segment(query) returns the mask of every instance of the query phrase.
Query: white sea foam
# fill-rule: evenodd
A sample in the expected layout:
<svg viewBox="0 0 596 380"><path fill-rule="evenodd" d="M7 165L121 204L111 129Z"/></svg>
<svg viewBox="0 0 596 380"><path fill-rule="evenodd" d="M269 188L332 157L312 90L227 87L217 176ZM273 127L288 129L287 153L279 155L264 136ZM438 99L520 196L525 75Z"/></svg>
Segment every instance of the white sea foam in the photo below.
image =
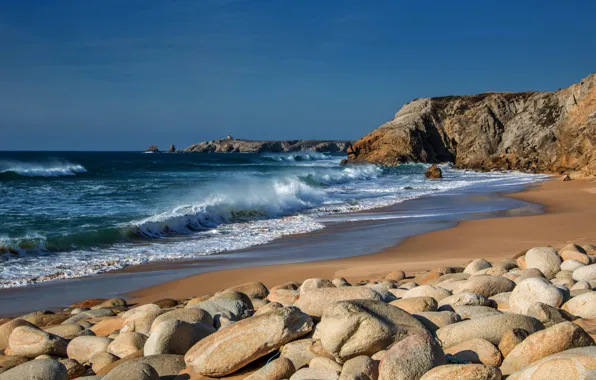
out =
<svg viewBox="0 0 596 380"><path fill-rule="evenodd" d="M31 162L15 161L9 160L11 161L0 161L0 173L14 173L22 176L31 177L50 177L73 176L79 173L84 173L88 171L82 166L78 164L74 164L67 161L54 161L39 163Z"/></svg>

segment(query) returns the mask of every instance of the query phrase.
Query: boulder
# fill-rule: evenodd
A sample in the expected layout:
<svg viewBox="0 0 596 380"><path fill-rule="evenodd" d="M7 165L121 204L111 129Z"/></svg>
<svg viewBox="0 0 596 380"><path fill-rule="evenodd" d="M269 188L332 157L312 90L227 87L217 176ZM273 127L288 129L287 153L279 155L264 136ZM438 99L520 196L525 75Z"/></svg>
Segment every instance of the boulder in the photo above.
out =
<svg viewBox="0 0 596 380"><path fill-rule="evenodd" d="M443 288L430 285L420 285L409 290L404 294L402 298L425 297L430 297L434 298L437 302L453 294L450 291Z"/></svg>
<svg viewBox="0 0 596 380"><path fill-rule="evenodd" d="M214 326L219 329L220 323L219 321L220 317L224 317L232 321L238 321L246 318L250 316L250 310L252 306L243 301L223 298L216 299L211 299L194 305L193 307L197 307L207 312L212 318L214 322Z"/></svg>
<svg viewBox="0 0 596 380"><path fill-rule="evenodd" d="M11 354L28 358L34 358L41 355L49 355L58 357L62 357L66 356L66 350L68 341L56 335L41 330L36 327L24 326L19 326L14 329L10 335L8 344Z"/></svg>
<svg viewBox="0 0 596 380"><path fill-rule="evenodd" d="M386 275L385 278L386 280L395 281L400 281L406 278L406 273L403 271L393 271Z"/></svg>
<svg viewBox="0 0 596 380"><path fill-rule="evenodd" d="M436 331L436 335L443 347L449 347L473 338L482 338L498 346L503 335L506 331L515 328L523 329L531 333L544 329L543 324L534 318L527 316L515 314L497 314L469 320L445 326Z"/></svg>
<svg viewBox="0 0 596 380"><path fill-rule="evenodd" d="M415 318L399 308L374 300L357 300L353 301L340 301L329 306L326 310L317 326L317 332L326 351L338 359L343 361L361 355L371 355L378 351L386 348L394 342L402 339L413 332L422 331L426 332L425 327Z"/></svg>
<svg viewBox="0 0 596 380"><path fill-rule="evenodd" d="M267 298L270 302L276 302L281 304L284 306L293 306L300 297L300 293L298 290L288 289L283 289L272 289Z"/></svg>
<svg viewBox="0 0 596 380"><path fill-rule="evenodd" d="M305 280L302 284L299 289L300 295L302 295L307 292L314 289L327 288L335 288L335 285L330 281L326 279L320 278L311 278Z"/></svg>
<svg viewBox="0 0 596 380"><path fill-rule="evenodd" d="M120 359L116 356L107 352L101 352L92 356L89 362L92 368L95 373L99 373L103 369L109 365L119 360Z"/></svg>
<svg viewBox="0 0 596 380"><path fill-rule="evenodd" d="M246 304L249 310L254 308L254 305L252 303L252 299L247 295L241 292L233 290L228 289L221 292L215 293L208 301L220 300L223 299L233 301L240 301Z"/></svg>
<svg viewBox="0 0 596 380"><path fill-rule="evenodd" d="M12 368L0 374L0 380L68 380L68 375L67 370L65 366L57 360L49 359L40 359L27 362Z"/></svg>
<svg viewBox="0 0 596 380"><path fill-rule="evenodd" d="M591 281L596 280L596 264L592 264L590 265L586 265L578 268L574 270L572 275L574 280L577 281Z"/></svg>
<svg viewBox="0 0 596 380"><path fill-rule="evenodd" d="M47 332L69 340L74 338L80 334L85 328L77 324L68 324L64 325L59 325L43 328L43 330Z"/></svg>
<svg viewBox="0 0 596 380"><path fill-rule="evenodd" d="M176 375L185 368L184 357L181 355L161 354L159 355L152 355L130 360L129 363L144 363L154 368L162 380L165 379L170 379Z"/></svg>
<svg viewBox="0 0 596 380"><path fill-rule="evenodd" d="M342 369L342 365L338 364L336 361L324 356L317 356L314 358L310 360L308 367L311 368L325 368L333 370L338 373L340 373Z"/></svg>
<svg viewBox="0 0 596 380"><path fill-rule="evenodd" d="M290 378L290 380L339 380L339 372L328 368L302 368L293 374Z"/></svg>
<svg viewBox="0 0 596 380"><path fill-rule="evenodd" d="M514 373L507 377L507 380L549 380L572 379L586 379L584 380L594 379L594 370L596 370L596 346L586 347L572 349L548 356L545 358L533 363L529 366Z"/></svg>
<svg viewBox="0 0 596 380"><path fill-rule="evenodd" d="M179 303L178 301L170 298L166 298L153 302L153 303L162 309L167 309L176 307Z"/></svg>
<svg viewBox="0 0 596 380"><path fill-rule="evenodd" d="M345 362L341 370L339 380L376 380L378 377L378 362L367 356L357 356Z"/></svg>
<svg viewBox="0 0 596 380"><path fill-rule="evenodd" d="M490 297L489 300L491 301L492 305L496 305L497 310L508 310L510 309L509 302L510 297L512 293L513 292L503 292L505 293L500 293Z"/></svg>
<svg viewBox="0 0 596 380"><path fill-rule="evenodd" d="M562 309L577 317L586 318L596 318L596 292L590 291L590 292L575 296L571 299L563 304Z"/></svg>
<svg viewBox="0 0 596 380"><path fill-rule="evenodd" d="M515 329L508 330L504 333L498 346L499 349L504 357L505 357L520 343L528 336L530 335L528 332L522 329L514 328Z"/></svg>
<svg viewBox="0 0 596 380"><path fill-rule="evenodd" d="M432 336L428 333L421 332L413 334L404 339L399 341L388 350L380 363L379 370L379 380L418 380L427 372L434 367L440 365L445 364L445 356L440 346Z"/></svg>
<svg viewBox="0 0 596 380"><path fill-rule="evenodd" d="M106 352L114 355L120 358L123 358L143 348L147 340L147 336L139 333L133 332L125 332L119 334L108 346Z"/></svg>
<svg viewBox="0 0 596 380"><path fill-rule="evenodd" d="M551 247L537 247L529 250L525 255L527 268L538 268L544 275L548 279L554 278L555 274L560 270L560 266L562 262L561 258L556 250Z"/></svg>
<svg viewBox="0 0 596 380"><path fill-rule="evenodd" d="M572 272L579 268L580 268L586 265L586 264L576 260L565 260L561 265L561 270L570 271Z"/></svg>
<svg viewBox="0 0 596 380"><path fill-rule="evenodd" d="M585 281L580 281L576 283L570 288L571 291L576 290L592 290L592 287L589 282Z"/></svg>
<svg viewBox="0 0 596 380"><path fill-rule="evenodd" d="M534 278L536 277L545 278L544 274L538 269L536 268L528 268L521 272L519 276L514 280L516 284L521 282L529 278Z"/></svg>
<svg viewBox="0 0 596 380"><path fill-rule="evenodd" d="M229 288L228 290L232 290L244 293L245 294L252 299L252 298L257 299L265 299L269 293L268 289L263 283L259 282L249 282Z"/></svg>
<svg viewBox="0 0 596 380"><path fill-rule="evenodd" d="M185 361L187 365L200 374L213 377L226 375L234 372L249 363L277 349L283 345L311 331L313 323L310 317L294 307L278 309L262 315L242 320L201 340L188 351L185 356ZM242 341L242 345L237 344Z"/></svg>
<svg viewBox="0 0 596 380"><path fill-rule="evenodd" d="M48 311L41 311L28 314L18 318L26 320L36 326L41 328L60 324L65 320L69 319L70 314L66 313L55 313Z"/></svg>
<svg viewBox="0 0 596 380"><path fill-rule="evenodd" d="M490 297L497 294L511 291L516 287L516 283L504 277L485 275L481 275L479 276L473 276L463 283L458 286L454 293L462 293L466 292L479 294L485 297Z"/></svg>
<svg viewBox="0 0 596 380"><path fill-rule="evenodd" d="M426 296L428 297L420 297L404 298L397 300L392 301L388 304L398 307L403 310L411 314L423 312L431 312L436 311L438 306L437 302L434 298Z"/></svg>
<svg viewBox="0 0 596 380"><path fill-rule="evenodd" d="M127 304L125 300L121 298L112 298L102 302L97 305L91 307L92 310L96 309L107 308L111 308L115 307L126 306Z"/></svg>
<svg viewBox="0 0 596 380"><path fill-rule="evenodd" d="M86 372L87 370L83 365L72 359L63 359L59 360L65 367L67 371L67 378L70 379L74 379L83 376Z"/></svg>
<svg viewBox="0 0 596 380"><path fill-rule="evenodd" d="M472 363L489 365L499 367L503 359L502 355L498 348L494 345L486 340L479 338L474 338L449 347L444 350L445 354L449 355L458 363L467 362Z"/></svg>
<svg viewBox="0 0 596 380"><path fill-rule="evenodd" d="M537 302L530 305L527 310L526 315L533 317L540 321L545 327L549 327L562 322L571 321L576 318L564 310L539 302Z"/></svg>
<svg viewBox="0 0 596 380"><path fill-rule="evenodd" d="M549 306L558 307L563 303L563 294L557 287L551 284L548 280L540 278L530 278L519 283L513 290L509 300L509 307L512 312L520 314L527 314L528 307L530 307L533 303L540 302Z"/></svg>
<svg viewBox="0 0 596 380"><path fill-rule="evenodd" d="M503 374L507 375L521 369L525 368L531 364L548 356L570 349L590 346L594 346L594 340L580 327L570 322L563 322L530 335L520 343L507 355L500 368Z"/></svg>
<svg viewBox="0 0 596 380"><path fill-rule="evenodd" d="M0 325L0 350L7 349L9 342L9 338L14 329L21 326L25 326L33 328L36 328L36 326L29 322L25 320L21 319L13 319Z"/></svg>
<svg viewBox="0 0 596 380"><path fill-rule="evenodd" d="M459 293L450 296L445 298L440 301L438 305L440 310L444 310L440 308L445 305L460 306L491 306L490 300L486 297L479 294L467 292Z"/></svg>
<svg viewBox="0 0 596 380"><path fill-rule="evenodd" d="M110 317L103 319L89 329L94 332L96 336L108 336L115 332L120 330L124 324L124 320L120 317Z"/></svg>
<svg viewBox="0 0 596 380"><path fill-rule="evenodd" d="M422 376L421 380L444 380L448 379L467 380L502 380L501 371L496 367L479 364L450 364L446 365L443 365L433 368Z"/></svg>
<svg viewBox="0 0 596 380"><path fill-rule="evenodd" d="M154 320L151 326L150 332L154 331L161 322L172 320L178 320L193 324L201 322L206 324L213 325L213 319L209 313L200 308L183 308L181 309L175 309L160 315Z"/></svg>
<svg viewBox="0 0 596 380"><path fill-rule="evenodd" d="M491 268L492 264L486 260L482 258L480 259L476 259L469 263L466 267L463 272L464 273L472 275L477 272L481 270Z"/></svg>
<svg viewBox="0 0 596 380"><path fill-rule="evenodd" d="M380 283L378 284L370 284L364 285L369 287L375 291L380 295L382 300L387 303L391 302L392 301L397 300L397 297L390 291L394 289L393 284L388 284Z"/></svg>
<svg viewBox="0 0 596 380"><path fill-rule="evenodd" d="M590 259L587 254L575 251L565 250L564 250L559 253L563 261L572 260L578 261L586 265L590 265Z"/></svg>
<svg viewBox="0 0 596 380"><path fill-rule="evenodd" d="M434 334L436 330L442 327L461 321L461 317L457 313L450 311L442 311L438 312L423 312L412 315L425 326L428 330Z"/></svg>
<svg viewBox="0 0 596 380"><path fill-rule="evenodd" d="M112 339L106 337L88 336L80 336L75 338L68 343L67 350L68 357L77 361L82 364L86 363L96 354L102 352L107 352L108 347L112 341Z"/></svg>
<svg viewBox="0 0 596 380"><path fill-rule="evenodd" d="M281 352L281 357L286 358L292 362L296 370L308 365L308 364L314 357L318 356L322 353L325 352L319 340L312 339L302 339L290 342L282 347Z"/></svg>
<svg viewBox="0 0 596 380"><path fill-rule="evenodd" d="M269 362L258 370L244 379L245 380L279 380L288 379L295 371L294 365L289 359L282 357L278 358Z"/></svg>
<svg viewBox="0 0 596 380"><path fill-rule="evenodd" d="M429 179L441 179L442 177L442 170L435 164L434 164L424 172L425 176L425 177Z"/></svg>
<svg viewBox="0 0 596 380"><path fill-rule="evenodd" d="M28 361L28 359L21 356L8 356L0 355L0 374L7 371L12 368L22 364Z"/></svg>
<svg viewBox="0 0 596 380"><path fill-rule="evenodd" d="M321 317L325 309L334 302L359 299L381 300L381 296L375 291L367 287L361 286L351 286L353 287L333 288L327 288L315 289L308 292L301 296L295 304L299 309L313 317Z"/></svg>
<svg viewBox="0 0 596 380"><path fill-rule="evenodd" d="M262 307L256 311L253 315L254 316L258 316L277 309L283 308L284 306L278 302L269 302L268 304Z"/></svg>
<svg viewBox="0 0 596 380"><path fill-rule="evenodd" d="M129 362L121 365L115 368L102 378L102 380L159 380L160 377L155 369L149 365L144 363L136 362Z"/></svg>
<svg viewBox="0 0 596 380"><path fill-rule="evenodd" d="M465 305L457 306L445 305L442 307L442 311L452 311L456 313L463 319L481 318L490 315L500 315L501 312L491 307L485 306L471 306Z"/></svg>
<svg viewBox="0 0 596 380"><path fill-rule="evenodd" d="M195 344L204 338L216 331L213 326L200 322L191 324L180 320L170 320L160 323L152 333L144 346L144 356L163 354L178 354L183 355Z"/></svg>
<svg viewBox="0 0 596 380"><path fill-rule="evenodd" d="M67 319L62 322L62 324L70 324L77 323L88 320L92 318L104 317L111 316L115 316L115 313L110 309L98 309L92 310L87 311L74 315Z"/></svg>
<svg viewBox="0 0 596 380"><path fill-rule="evenodd" d="M152 324L157 317L166 312L158 308L153 310L141 310L131 314L126 317L126 313L123 314L124 322L120 332L135 332L147 335L149 334Z"/></svg>
<svg viewBox="0 0 596 380"><path fill-rule="evenodd" d="M337 277L332 280L332 282L334 286L339 288L340 287L351 286L351 285L345 278L341 277Z"/></svg>

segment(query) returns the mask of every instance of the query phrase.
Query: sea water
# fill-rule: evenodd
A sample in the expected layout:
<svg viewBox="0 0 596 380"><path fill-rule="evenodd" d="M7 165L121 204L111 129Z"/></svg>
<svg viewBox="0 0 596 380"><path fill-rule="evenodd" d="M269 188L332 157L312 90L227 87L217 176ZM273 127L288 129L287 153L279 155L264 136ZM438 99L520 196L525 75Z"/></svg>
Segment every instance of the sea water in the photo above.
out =
<svg viewBox="0 0 596 380"><path fill-rule="evenodd" d="M279 154L265 153L158 153L147 154L134 152L0 152L0 288L6 288L59 279L81 277L154 261L188 259L228 252L267 243L284 236L306 233L324 228L323 220L352 221L376 215L362 212L396 204L411 199L486 190L501 191L542 180L546 176L509 172L483 173L459 170L443 165L444 178L440 180L425 179L424 172L429 165L409 164L393 167L370 165L339 166L342 154L327 154L309 151ZM433 217L424 211L409 210L407 217Z"/></svg>

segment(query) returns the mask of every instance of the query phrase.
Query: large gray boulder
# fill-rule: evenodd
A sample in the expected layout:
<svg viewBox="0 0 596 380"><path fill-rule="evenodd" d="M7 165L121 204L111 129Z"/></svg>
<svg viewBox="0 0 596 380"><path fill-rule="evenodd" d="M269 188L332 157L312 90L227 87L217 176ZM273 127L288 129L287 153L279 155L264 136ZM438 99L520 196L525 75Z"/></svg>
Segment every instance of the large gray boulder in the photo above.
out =
<svg viewBox="0 0 596 380"><path fill-rule="evenodd" d="M88 336L80 336L70 341L67 348L68 357L77 361L82 364L89 362L94 355L101 352L107 352L108 347L112 341L112 339L106 337Z"/></svg>
<svg viewBox="0 0 596 380"><path fill-rule="evenodd" d="M152 333L143 348L145 356L161 354L177 354L184 355L191 347L202 339L215 332L215 328L211 326L201 322L193 324L178 320L170 320L160 323Z"/></svg>
<svg viewBox="0 0 596 380"><path fill-rule="evenodd" d="M393 345L386 353L380 363L379 370L379 380L418 380L427 372L434 367L440 365L445 364L445 357L443 351L440 346L429 332L419 332L411 335Z"/></svg>
<svg viewBox="0 0 596 380"><path fill-rule="evenodd" d="M128 362L120 365L111 370L107 375L102 378L102 380L159 380L160 377L155 369L149 365L144 363L134 362Z"/></svg>
<svg viewBox="0 0 596 380"><path fill-rule="evenodd" d="M551 355L539 360L507 377L507 380L544 380L575 379L583 379L587 380L594 379L594 371L596 368L596 346L584 347L571 349Z"/></svg>
<svg viewBox="0 0 596 380"><path fill-rule="evenodd" d="M0 374L0 380L68 380L68 375L67 370L65 366L57 360L49 359L37 359L22 364L12 368L9 370Z"/></svg>
<svg viewBox="0 0 596 380"><path fill-rule="evenodd" d="M443 347L449 347L473 338L481 338L486 340L497 346L506 331L515 328L519 328L527 331L531 333L544 329L544 325L534 318L527 316L515 314L498 314L464 321L442 327L436 331L436 335Z"/></svg>

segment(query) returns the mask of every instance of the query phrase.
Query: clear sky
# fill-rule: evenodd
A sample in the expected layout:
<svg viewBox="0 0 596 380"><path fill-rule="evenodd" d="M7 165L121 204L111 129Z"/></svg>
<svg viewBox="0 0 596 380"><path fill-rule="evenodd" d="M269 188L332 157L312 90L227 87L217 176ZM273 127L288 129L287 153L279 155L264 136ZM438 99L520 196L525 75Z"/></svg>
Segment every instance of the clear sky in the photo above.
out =
<svg viewBox="0 0 596 380"><path fill-rule="evenodd" d="M405 102L418 97L498 91L549 90L565 87L596 71L596 1L468 1L278 0L0 0L0 150L141 150L154 143L165 149L171 142L180 147L230 134L239 138L270 139L318 138L357 139L389 119Z"/></svg>

